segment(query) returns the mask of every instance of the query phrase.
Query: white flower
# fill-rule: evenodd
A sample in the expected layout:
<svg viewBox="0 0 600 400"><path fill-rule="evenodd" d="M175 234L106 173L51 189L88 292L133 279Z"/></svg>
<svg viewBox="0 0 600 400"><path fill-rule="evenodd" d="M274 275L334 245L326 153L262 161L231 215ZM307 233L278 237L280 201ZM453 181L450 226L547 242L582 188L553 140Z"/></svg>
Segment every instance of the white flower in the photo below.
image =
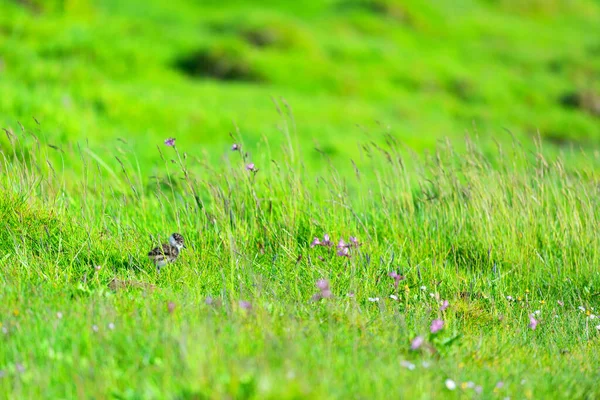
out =
<svg viewBox="0 0 600 400"><path fill-rule="evenodd" d="M427 361L423 361L422 363L422 367L427 369L428 368L430 367L431 363Z"/></svg>
<svg viewBox="0 0 600 400"><path fill-rule="evenodd" d="M410 370L414 370L416 366L412 363L408 361L401 361L400 365Z"/></svg>
<svg viewBox="0 0 600 400"><path fill-rule="evenodd" d="M598 317L595 316L597 315L591 314L589 317L589 319L593 319L592 320Z"/></svg>
<svg viewBox="0 0 600 400"><path fill-rule="evenodd" d="M579 306L578 309L583 312L587 311L586 310L583 306Z"/></svg>
<svg viewBox="0 0 600 400"><path fill-rule="evenodd" d="M368 301L373 302L379 302L379 298L377 297L370 297L369 296Z"/></svg>
<svg viewBox="0 0 600 400"><path fill-rule="evenodd" d="M466 387L471 389L475 387L475 383L471 381L469 381L466 383Z"/></svg>
<svg viewBox="0 0 600 400"><path fill-rule="evenodd" d="M525 379L522 379L520 383L522 384L520 385L525 385L526 381Z"/></svg>
<svg viewBox="0 0 600 400"><path fill-rule="evenodd" d="M509 301L513 301L515 299L511 296L509 295L505 297L507 298L506 299Z"/></svg>
<svg viewBox="0 0 600 400"><path fill-rule="evenodd" d="M57 316L58 319L62 319L63 315L62 312L57 312L56 316Z"/></svg>
<svg viewBox="0 0 600 400"><path fill-rule="evenodd" d="M427 287L426 286L422 286L419 288L423 291L426 291L427 289Z"/></svg>
<svg viewBox="0 0 600 400"><path fill-rule="evenodd" d="M455 390L457 386L455 382L454 381L450 379L446 379L445 384L448 390Z"/></svg>
<svg viewBox="0 0 600 400"><path fill-rule="evenodd" d="M600 325L598 325L594 328L596 328L596 330L600 331Z"/></svg>
<svg viewBox="0 0 600 400"><path fill-rule="evenodd" d="M535 310L534 313L536 315L538 315L542 312L539 310Z"/></svg>
<svg viewBox="0 0 600 400"><path fill-rule="evenodd" d="M398 296L392 294L391 296L390 294L390 298L397 301L398 300Z"/></svg>
<svg viewBox="0 0 600 400"><path fill-rule="evenodd" d="M108 324L108 328L111 330L114 330L115 327L114 322L113 324L112 322Z"/></svg>
<svg viewBox="0 0 600 400"><path fill-rule="evenodd" d="M99 329L97 325L93 325L92 328L92 329L94 332L98 332Z"/></svg>
<svg viewBox="0 0 600 400"><path fill-rule="evenodd" d="M435 297L435 295L432 291L432 293L430 293L430 297L433 297L431 298Z"/></svg>

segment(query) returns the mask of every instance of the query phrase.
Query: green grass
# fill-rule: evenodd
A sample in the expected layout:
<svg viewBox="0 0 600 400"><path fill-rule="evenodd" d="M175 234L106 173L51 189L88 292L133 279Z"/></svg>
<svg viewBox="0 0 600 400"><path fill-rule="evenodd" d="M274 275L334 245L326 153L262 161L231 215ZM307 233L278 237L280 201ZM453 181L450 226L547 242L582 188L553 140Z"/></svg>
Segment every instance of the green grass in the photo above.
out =
<svg viewBox="0 0 600 400"><path fill-rule="evenodd" d="M598 399L600 286L599 187L599 42L594 34L600 13L599 1L535 0L393 1L389 0L235 1L0 0L0 126L4 128L0 143L0 398L196 399L213 398L351 398ZM158 274L145 254L175 231L183 233L189 249ZM309 246L327 233L334 242L356 236L361 245L350 249L350 257L337 256L335 247ZM316 301L318 280L327 278L333 296ZM445 321L441 332L429 333L434 319ZM405 276L396 289L389 274L395 271ZM411 342L421 335L426 344L411 351ZM162 144L168 137L177 137L175 148ZM241 143L243 152L230 151L232 143ZM529 328L531 314L538 322L536 329ZM251 161L259 172L245 169Z"/></svg>
<svg viewBox="0 0 600 400"><path fill-rule="evenodd" d="M239 152L222 151L217 167L185 148L160 146L165 163L152 172L137 167L135 152L121 151L118 162L94 158L85 146L61 152L65 164L81 168L75 179L70 169L45 161L52 150L39 134L40 145L25 146L26 131L13 138L12 153L5 152L2 166L0 311L3 332L0 350L0 392L12 398L420 398L597 398L598 320L587 315L598 312L599 272L597 158L589 158L586 168L569 168L559 160L546 161L543 149L531 153L514 144L485 157L474 143L466 142L466 153L442 145L432 157L411 156L390 137L387 143L364 145L354 173L343 173L329 167L317 177L305 171L301 154L293 148L253 151L258 173L247 172ZM157 273L144 254L173 231L183 232L189 247L177 262ZM335 256L335 249L308 246L313 237L330 233L334 241L356 235L362 246L351 249L350 258ZM329 280L334 297L313 302L320 278ZM421 334L429 345L411 352L410 341ZM429 334L429 325L438 317L446 323L440 333ZM389 272L399 271L407 278L395 289ZM529 315L537 311L538 329L528 329ZM459 386L453 392L444 386L448 378ZM444 298L451 304L444 312L438 310ZM250 301L252 310L241 308L240 301Z"/></svg>
<svg viewBox="0 0 600 400"><path fill-rule="evenodd" d="M88 140L97 145L123 137L134 145L143 165L157 160L143 152L146 136L156 140L174 136L192 146L200 146L213 153L225 145L236 122L248 140L258 141L263 135L277 141L277 119L270 97L285 97L302 125L300 141L310 147L316 143L342 160L357 155L356 147L344 145L345 137L379 137L388 129L415 149L431 148L440 137L459 139L476 124L484 147L493 147L493 140L511 142L505 127L521 138L540 135L559 146L587 147L599 144L598 111L600 62L600 42L594 33L600 14L598 1L479 0L442 1L338 0L292 2L268 1L230 1L226 7L214 1L115 1L57 0L52 2L3 0L0 16L0 92L0 125L18 130L17 120L27 124L34 115L43 125L47 134L61 142Z"/></svg>

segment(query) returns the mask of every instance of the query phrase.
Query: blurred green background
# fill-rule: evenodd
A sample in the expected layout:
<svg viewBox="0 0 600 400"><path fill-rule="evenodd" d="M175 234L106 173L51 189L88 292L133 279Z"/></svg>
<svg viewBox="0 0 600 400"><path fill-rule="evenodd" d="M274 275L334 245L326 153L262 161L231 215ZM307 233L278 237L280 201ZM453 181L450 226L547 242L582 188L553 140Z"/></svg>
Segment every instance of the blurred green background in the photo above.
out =
<svg viewBox="0 0 600 400"><path fill-rule="evenodd" d="M171 135L186 149L218 155L232 142L228 134L238 127L247 144L265 139L273 146L285 139L279 130L281 121L271 98L286 100L294 112L299 142L307 160L319 160L315 145L334 157L352 155L362 140L375 140L390 131L416 151L431 147L440 138L460 139L468 132L477 132L483 143L510 140L508 130L520 138L535 137L538 131L552 146L589 148L600 142L600 1L594 0L408 0L194 1L172 0L0 0L0 126L18 132L18 122L38 129L58 145L85 140L105 153L119 137L133 146L143 163L159 159L154 147Z"/></svg>

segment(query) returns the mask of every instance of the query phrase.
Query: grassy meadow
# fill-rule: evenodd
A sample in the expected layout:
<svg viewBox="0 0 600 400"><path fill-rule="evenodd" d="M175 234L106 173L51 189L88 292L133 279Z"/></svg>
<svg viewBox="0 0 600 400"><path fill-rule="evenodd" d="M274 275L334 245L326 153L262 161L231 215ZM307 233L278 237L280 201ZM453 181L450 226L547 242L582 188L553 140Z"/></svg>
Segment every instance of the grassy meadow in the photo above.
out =
<svg viewBox="0 0 600 400"><path fill-rule="evenodd" d="M389 1L170 1L0 0L0 222L0 398L186 399L391 398L422 399L599 399L600 277L600 151L600 39L592 33L600 20L598 1L527 0ZM146 253L174 232L181 232L187 245L176 262L157 272Z"/></svg>

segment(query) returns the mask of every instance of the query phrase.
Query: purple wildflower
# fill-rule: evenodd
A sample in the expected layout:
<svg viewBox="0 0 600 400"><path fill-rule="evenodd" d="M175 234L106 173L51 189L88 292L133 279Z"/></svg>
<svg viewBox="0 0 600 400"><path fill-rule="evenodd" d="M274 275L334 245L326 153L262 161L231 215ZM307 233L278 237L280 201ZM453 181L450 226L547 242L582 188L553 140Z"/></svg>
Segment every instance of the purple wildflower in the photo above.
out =
<svg viewBox="0 0 600 400"><path fill-rule="evenodd" d="M395 271L393 271L388 274L393 280L394 278L394 287L397 288L398 288L399 282L405 279L405 277L404 276L399 274Z"/></svg>
<svg viewBox="0 0 600 400"><path fill-rule="evenodd" d="M231 148L232 151L237 151L241 148L240 147L239 145L234 143Z"/></svg>
<svg viewBox="0 0 600 400"><path fill-rule="evenodd" d="M338 243L337 248L340 249L348 248L349 247L347 243L342 239L340 239L340 241Z"/></svg>
<svg viewBox="0 0 600 400"><path fill-rule="evenodd" d="M212 305L213 303L213 298L211 296L207 296L209 297L206 297L205 302L206 305Z"/></svg>
<svg viewBox="0 0 600 400"><path fill-rule="evenodd" d="M327 279L319 279L316 283L317 288L321 291L313 296L313 300L317 301L323 298L328 298L332 297L332 292L331 292L329 283Z"/></svg>
<svg viewBox="0 0 600 400"><path fill-rule="evenodd" d="M248 311L252 309L252 304L248 301L242 300L238 302L240 307L241 308L245 310L249 310Z"/></svg>
<svg viewBox="0 0 600 400"><path fill-rule="evenodd" d="M416 336L411 342L411 350L416 350L420 348L423 344L424 342L424 338L421 336Z"/></svg>
<svg viewBox="0 0 600 400"><path fill-rule="evenodd" d="M344 248L340 248L337 252L337 255L343 257L350 257L349 251L348 247L342 247Z"/></svg>
<svg viewBox="0 0 600 400"><path fill-rule="evenodd" d="M320 242L319 238L315 237L311 243L310 242L310 247L313 248L316 246L321 245L321 240Z"/></svg>
<svg viewBox="0 0 600 400"><path fill-rule="evenodd" d="M534 314L530 314L529 319L530 322L528 326L530 329L535 330L537 326L539 321L535 319Z"/></svg>
<svg viewBox="0 0 600 400"><path fill-rule="evenodd" d="M165 140L164 143L166 146L173 147L175 144L175 138L169 138Z"/></svg>
<svg viewBox="0 0 600 400"><path fill-rule="evenodd" d="M448 308L449 304L448 300L443 300L442 304L440 308L440 311L444 311Z"/></svg>
<svg viewBox="0 0 600 400"><path fill-rule="evenodd" d="M257 170L255 170L255 165L254 163L250 163L246 165L246 170L253 172Z"/></svg>
<svg viewBox="0 0 600 400"><path fill-rule="evenodd" d="M439 319L436 319L432 321L430 328L431 333L434 334L441 330L444 326L444 321L443 321Z"/></svg>
<svg viewBox="0 0 600 400"><path fill-rule="evenodd" d="M358 246L359 246L359 243L357 238L353 236L351 236L350 235L349 240L351 243L351 245Z"/></svg>
<svg viewBox="0 0 600 400"><path fill-rule="evenodd" d="M329 289L329 282L325 279L319 279L316 284L317 288L321 289L319 290L324 290Z"/></svg>
<svg viewBox="0 0 600 400"><path fill-rule="evenodd" d="M324 246L331 246L332 244L329 234L325 234L323 240L323 242L321 244Z"/></svg>

